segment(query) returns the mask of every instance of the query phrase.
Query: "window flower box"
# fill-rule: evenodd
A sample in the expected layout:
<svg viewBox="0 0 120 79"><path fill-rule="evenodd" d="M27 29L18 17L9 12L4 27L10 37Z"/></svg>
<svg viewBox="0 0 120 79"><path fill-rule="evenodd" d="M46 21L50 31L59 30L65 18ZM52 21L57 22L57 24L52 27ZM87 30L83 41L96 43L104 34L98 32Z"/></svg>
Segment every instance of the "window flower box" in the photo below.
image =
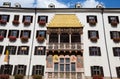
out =
<svg viewBox="0 0 120 79"><path fill-rule="evenodd" d="M120 42L120 38L113 38L113 41L116 42Z"/></svg>
<svg viewBox="0 0 120 79"><path fill-rule="evenodd" d="M44 21L39 21L39 25L43 25L43 26L47 23Z"/></svg>
<svg viewBox="0 0 120 79"><path fill-rule="evenodd" d="M0 74L0 79L9 79L9 75L7 74Z"/></svg>
<svg viewBox="0 0 120 79"><path fill-rule="evenodd" d="M33 75L32 78L35 79L42 79L42 75Z"/></svg>
<svg viewBox="0 0 120 79"><path fill-rule="evenodd" d="M9 36L9 40L12 41L16 41L16 36Z"/></svg>
<svg viewBox="0 0 120 79"><path fill-rule="evenodd" d="M89 23L91 25L96 25L96 21L94 20L90 20Z"/></svg>
<svg viewBox="0 0 120 79"><path fill-rule="evenodd" d="M19 21L15 20L12 22L14 25L18 25L19 23Z"/></svg>
<svg viewBox="0 0 120 79"><path fill-rule="evenodd" d="M23 37L25 36L21 37L21 41L24 42L28 42L28 37Z"/></svg>
<svg viewBox="0 0 120 79"><path fill-rule="evenodd" d="M117 24L117 21L111 21L111 25L113 26L117 26L118 22Z"/></svg>
<svg viewBox="0 0 120 79"><path fill-rule="evenodd" d="M44 42L44 37L42 36L38 36L37 39L38 42Z"/></svg>
<svg viewBox="0 0 120 79"><path fill-rule="evenodd" d="M98 37L97 39L97 37L92 37L89 39L93 42L97 42Z"/></svg>
<svg viewBox="0 0 120 79"><path fill-rule="evenodd" d="M3 36L0 36L0 41L1 41L5 38Z"/></svg>
<svg viewBox="0 0 120 79"><path fill-rule="evenodd" d="M27 26L31 25L30 24L30 22L26 21L24 21L24 25Z"/></svg>
<svg viewBox="0 0 120 79"><path fill-rule="evenodd" d="M21 74L17 74L16 76L15 74L15 79L23 79L24 77L25 76Z"/></svg>
<svg viewBox="0 0 120 79"><path fill-rule="evenodd" d="M95 75L94 74L93 79L103 79L103 76L99 75Z"/></svg>
<svg viewBox="0 0 120 79"><path fill-rule="evenodd" d="M8 21L2 20L0 20L0 24L6 24L7 22Z"/></svg>

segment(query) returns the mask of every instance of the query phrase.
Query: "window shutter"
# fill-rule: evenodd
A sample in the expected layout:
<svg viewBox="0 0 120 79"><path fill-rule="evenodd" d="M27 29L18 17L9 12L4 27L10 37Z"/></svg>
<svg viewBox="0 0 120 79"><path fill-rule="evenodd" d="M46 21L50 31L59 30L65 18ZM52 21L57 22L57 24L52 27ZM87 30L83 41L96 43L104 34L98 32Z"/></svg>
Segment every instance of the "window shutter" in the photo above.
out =
<svg viewBox="0 0 120 79"><path fill-rule="evenodd" d="M95 67L91 66L91 76L95 75L94 74L93 70L94 68Z"/></svg>
<svg viewBox="0 0 120 79"><path fill-rule="evenodd" d="M7 31L8 30L4 30L4 37L6 37Z"/></svg>
<svg viewBox="0 0 120 79"><path fill-rule="evenodd" d="M114 32L110 31L110 36L112 40L113 38L113 33Z"/></svg>
<svg viewBox="0 0 120 79"><path fill-rule="evenodd" d="M26 21L25 20L25 16L23 16L23 18L22 22Z"/></svg>
<svg viewBox="0 0 120 79"><path fill-rule="evenodd" d="M97 16L93 16L95 17L96 24L97 22Z"/></svg>
<svg viewBox="0 0 120 79"><path fill-rule="evenodd" d="M15 65L14 70L14 75L18 74L17 73L17 65Z"/></svg>
<svg viewBox="0 0 120 79"><path fill-rule="evenodd" d="M116 67L116 71L118 79L120 76L119 71L119 67Z"/></svg>
<svg viewBox="0 0 120 79"><path fill-rule="evenodd" d="M17 39L19 36L19 30L17 30Z"/></svg>
<svg viewBox="0 0 120 79"><path fill-rule="evenodd" d="M39 33L38 29L36 33L36 39L38 37Z"/></svg>
<svg viewBox="0 0 120 79"><path fill-rule="evenodd" d="M26 67L28 66L24 65L24 70L23 75L26 75Z"/></svg>
<svg viewBox="0 0 120 79"><path fill-rule="evenodd" d="M38 16L38 24L40 20L40 16Z"/></svg>
<svg viewBox="0 0 120 79"><path fill-rule="evenodd" d="M33 16L31 16L31 24L33 20Z"/></svg>
<svg viewBox="0 0 120 79"><path fill-rule="evenodd" d="M11 76L12 73L13 65L9 65L10 67L9 75L10 74Z"/></svg>
<svg viewBox="0 0 120 79"><path fill-rule="evenodd" d="M7 22L9 22L10 15L7 15Z"/></svg>
<svg viewBox="0 0 120 79"><path fill-rule="evenodd" d="M23 35L23 31L22 29L20 36L21 38Z"/></svg>
<svg viewBox="0 0 120 79"><path fill-rule="evenodd" d="M120 31L119 33L119 39L120 37Z"/></svg>
<svg viewBox="0 0 120 79"><path fill-rule="evenodd" d="M114 56L118 56L118 53L116 51L116 47L113 47L113 52Z"/></svg>
<svg viewBox="0 0 120 79"><path fill-rule="evenodd" d="M99 38L99 34L97 30L96 32L97 38Z"/></svg>
<svg viewBox="0 0 120 79"><path fill-rule="evenodd" d="M16 50L17 46L14 46L14 56L16 54Z"/></svg>
<svg viewBox="0 0 120 79"><path fill-rule="evenodd" d="M101 51L99 46L98 48L99 56L101 56Z"/></svg>
<svg viewBox="0 0 120 79"><path fill-rule="evenodd" d="M46 47L42 47L44 48L43 51L44 54L42 55L45 55Z"/></svg>
<svg viewBox="0 0 120 79"><path fill-rule="evenodd" d="M92 56L92 51L91 53L92 47L89 47L89 55Z"/></svg>
<svg viewBox="0 0 120 79"><path fill-rule="evenodd" d="M42 75L44 75L44 66L42 66Z"/></svg>
<svg viewBox="0 0 120 79"><path fill-rule="evenodd" d="M36 55L37 50L37 46L35 46L34 55Z"/></svg>
<svg viewBox="0 0 120 79"><path fill-rule="evenodd" d="M0 16L0 21L1 19L1 14Z"/></svg>
<svg viewBox="0 0 120 79"><path fill-rule="evenodd" d="M29 53L29 46L27 46L27 56Z"/></svg>
<svg viewBox="0 0 120 79"><path fill-rule="evenodd" d="M0 74L2 74L4 69L4 65L1 65L0 72Z"/></svg>
<svg viewBox="0 0 120 79"><path fill-rule="evenodd" d="M91 36L90 32L91 33L92 32L88 31L88 38L92 37Z"/></svg>
<svg viewBox="0 0 120 79"><path fill-rule="evenodd" d="M100 71L102 76L104 77L103 67L100 67Z"/></svg>
<svg viewBox="0 0 120 79"><path fill-rule="evenodd" d="M119 19L117 15L116 18L118 23L119 23Z"/></svg>
<svg viewBox="0 0 120 79"><path fill-rule="evenodd" d="M111 23L110 16L108 16L108 22Z"/></svg>
<svg viewBox="0 0 120 79"><path fill-rule="evenodd" d="M13 30L9 30L8 37L11 35L11 31Z"/></svg>
<svg viewBox="0 0 120 79"><path fill-rule="evenodd" d="M29 32L29 39L31 35L31 31L27 31Z"/></svg>
<svg viewBox="0 0 120 79"><path fill-rule="evenodd" d="M46 16L46 24L48 21L48 16Z"/></svg>
<svg viewBox="0 0 120 79"><path fill-rule="evenodd" d="M2 54L3 50L3 46L0 46L0 54Z"/></svg>
<svg viewBox="0 0 120 79"><path fill-rule="evenodd" d="M33 66L32 71L32 75L35 75L35 66Z"/></svg>
<svg viewBox="0 0 120 79"><path fill-rule="evenodd" d="M8 47L7 45L4 52L4 56L6 53L6 49L7 51Z"/></svg>
<svg viewBox="0 0 120 79"><path fill-rule="evenodd" d="M18 48L17 55L21 54L20 53L20 51L21 49L20 50L21 47L20 45Z"/></svg>
<svg viewBox="0 0 120 79"><path fill-rule="evenodd" d="M89 23L89 16L87 16L87 23Z"/></svg>

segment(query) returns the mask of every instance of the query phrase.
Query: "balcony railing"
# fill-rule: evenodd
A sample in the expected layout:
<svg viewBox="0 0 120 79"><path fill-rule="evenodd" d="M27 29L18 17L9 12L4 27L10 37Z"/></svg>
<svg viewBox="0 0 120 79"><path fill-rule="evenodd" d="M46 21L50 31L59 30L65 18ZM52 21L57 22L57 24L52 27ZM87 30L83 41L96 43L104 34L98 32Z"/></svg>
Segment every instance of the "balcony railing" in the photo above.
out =
<svg viewBox="0 0 120 79"><path fill-rule="evenodd" d="M82 45L81 43L59 43L61 44L57 43L48 43L47 45L47 49L50 50L56 50L60 49L69 50L80 50Z"/></svg>

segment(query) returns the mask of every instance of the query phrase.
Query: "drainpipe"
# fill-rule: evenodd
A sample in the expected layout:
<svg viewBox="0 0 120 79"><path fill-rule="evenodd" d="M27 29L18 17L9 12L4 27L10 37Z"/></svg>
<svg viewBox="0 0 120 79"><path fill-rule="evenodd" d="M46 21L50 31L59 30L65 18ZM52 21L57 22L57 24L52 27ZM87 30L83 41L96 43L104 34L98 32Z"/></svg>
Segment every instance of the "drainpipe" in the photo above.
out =
<svg viewBox="0 0 120 79"><path fill-rule="evenodd" d="M111 70L110 60L108 52L107 39L106 38L105 27L105 23L103 14L104 8L101 8L101 12L103 25L103 30L105 43L106 51L107 55L108 63L110 74L110 78L112 79L112 75Z"/></svg>

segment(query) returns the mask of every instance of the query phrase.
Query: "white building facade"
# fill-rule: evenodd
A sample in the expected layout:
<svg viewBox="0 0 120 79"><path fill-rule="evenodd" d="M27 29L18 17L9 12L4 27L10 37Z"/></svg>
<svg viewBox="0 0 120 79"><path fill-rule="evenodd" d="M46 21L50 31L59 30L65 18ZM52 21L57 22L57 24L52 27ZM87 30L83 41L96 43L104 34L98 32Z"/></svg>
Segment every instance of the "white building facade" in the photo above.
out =
<svg viewBox="0 0 120 79"><path fill-rule="evenodd" d="M17 74L23 74L25 79L32 79L32 75L42 75L44 79L99 79L115 79L120 78L120 63L119 65L120 59L120 26L119 22L120 16L120 9L100 8L44 8L25 8L5 7L0 7L0 74L9 74L12 78ZM5 60L7 50L9 53L9 61Z"/></svg>

